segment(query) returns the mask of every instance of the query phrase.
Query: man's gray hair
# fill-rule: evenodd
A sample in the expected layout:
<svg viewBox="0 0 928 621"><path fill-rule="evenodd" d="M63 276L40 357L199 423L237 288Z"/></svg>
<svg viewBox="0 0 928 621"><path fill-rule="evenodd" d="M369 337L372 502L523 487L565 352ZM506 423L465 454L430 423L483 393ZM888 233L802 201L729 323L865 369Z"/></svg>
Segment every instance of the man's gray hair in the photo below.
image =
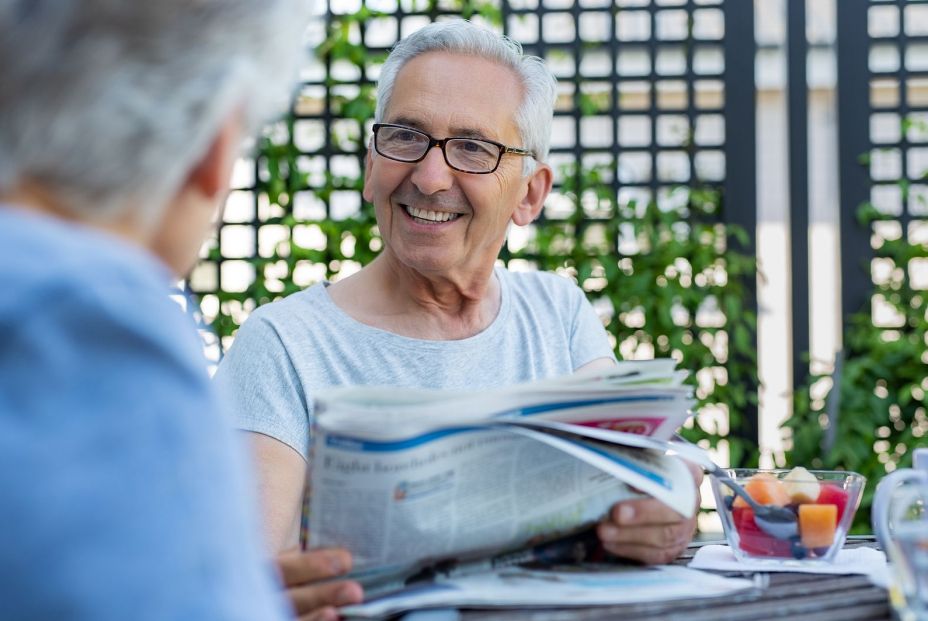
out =
<svg viewBox="0 0 928 621"><path fill-rule="evenodd" d="M300 43L308 15L307 0L0 0L0 182L0 195L25 182L39 188L76 215L102 222L131 213L144 223L154 222L214 139L223 122L239 110L251 132L268 116L284 110L302 51Z"/></svg>
<svg viewBox="0 0 928 621"><path fill-rule="evenodd" d="M538 161L546 161L549 148L554 105L556 97L556 80L541 58L524 55L520 43L467 21L460 19L429 24L398 42L389 55L382 68L378 83L375 122L382 122L391 97L398 73L407 62L422 54L438 51L474 56L496 62L513 70L523 84L523 96L516 113L516 121L523 144L519 146L535 152ZM524 171L526 175L534 169L534 160L526 157Z"/></svg>

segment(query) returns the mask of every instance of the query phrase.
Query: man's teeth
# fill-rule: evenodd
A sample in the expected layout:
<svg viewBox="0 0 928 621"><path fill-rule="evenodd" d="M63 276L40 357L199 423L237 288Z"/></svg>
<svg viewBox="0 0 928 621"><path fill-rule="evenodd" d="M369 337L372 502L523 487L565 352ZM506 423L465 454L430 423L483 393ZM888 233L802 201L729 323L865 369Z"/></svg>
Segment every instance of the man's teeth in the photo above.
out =
<svg viewBox="0 0 928 621"><path fill-rule="evenodd" d="M405 206L405 211L412 217L420 220L424 220L432 222L446 222L457 218L460 214L445 212L439 212L417 208L409 206Z"/></svg>

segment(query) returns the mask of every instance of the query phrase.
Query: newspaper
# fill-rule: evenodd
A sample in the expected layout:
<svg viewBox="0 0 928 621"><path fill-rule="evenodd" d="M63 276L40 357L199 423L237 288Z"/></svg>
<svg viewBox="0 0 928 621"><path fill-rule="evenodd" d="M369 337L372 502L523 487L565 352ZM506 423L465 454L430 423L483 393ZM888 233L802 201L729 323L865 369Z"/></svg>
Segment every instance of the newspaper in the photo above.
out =
<svg viewBox="0 0 928 621"><path fill-rule="evenodd" d="M376 598L362 604L341 608L340 614L349 617L375 618L421 608L502 607L565 607L646 603L678 599L717 597L753 588L755 584L748 579L727 577L678 566L635 567L611 564L598 566L531 568L513 567L439 581Z"/></svg>
<svg viewBox="0 0 928 621"><path fill-rule="evenodd" d="M355 562L352 577L364 583L368 594L399 587L449 567L499 567L512 551L538 548L538 544L580 531L599 521L615 502L645 494L654 497L688 518L696 508L696 489L684 462L666 454L672 434L685 421L694 403L683 372L676 371L673 360L622 362L614 369L472 393L368 387L339 388L323 392L317 398L310 462L308 505L309 547L338 546L351 550ZM660 448L642 448L633 439L641 438Z"/></svg>

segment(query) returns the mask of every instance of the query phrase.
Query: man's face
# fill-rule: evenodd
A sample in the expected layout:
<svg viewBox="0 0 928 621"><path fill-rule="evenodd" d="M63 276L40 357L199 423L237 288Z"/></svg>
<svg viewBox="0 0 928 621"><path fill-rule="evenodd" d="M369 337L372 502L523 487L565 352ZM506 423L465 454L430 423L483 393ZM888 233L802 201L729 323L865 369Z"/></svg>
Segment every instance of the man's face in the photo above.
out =
<svg viewBox="0 0 928 621"><path fill-rule="evenodd" d="M491 268L500 250L510 219L524 225L536 215L526 213L525 202L528 180L522 176L523 157L505 154L495 172L488 174L471 174L457 171L447 166L440 148L433 147L421 162L403 163L384 158L371 149L364 188L364 198L373 204L387 253L404 265L422 274L464 278ZM509 69L488 60L443 52L429 52L408 62L400 71L383 122L415 128L436 138L461 137L484 138L510 146L523 147L514 116L523 94L518 77Z"/></svg>

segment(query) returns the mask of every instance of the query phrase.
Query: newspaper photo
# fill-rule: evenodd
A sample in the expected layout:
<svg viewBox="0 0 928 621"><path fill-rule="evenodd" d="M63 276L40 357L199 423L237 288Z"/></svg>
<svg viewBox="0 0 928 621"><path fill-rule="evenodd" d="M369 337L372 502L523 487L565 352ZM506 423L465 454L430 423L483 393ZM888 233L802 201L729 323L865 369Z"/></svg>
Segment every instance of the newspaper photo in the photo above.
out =
<svg viewBox="0 0 928 621"><path fill-rule="evenodd" d="M672 360L622 362L613 369L473 393L369 387L331 389L318 395L312 434L308 504L309 547L334 546L349 548L355 560L352 577L361 581L369 594L401 586L437 567L463 566L575 533L601 520L615 502L643 495L652 496L687 518L696 510L695 483L684 462L667 453L671 436L687 418L695 401ZM647 448L633 439L648 438Z"/></svg>

